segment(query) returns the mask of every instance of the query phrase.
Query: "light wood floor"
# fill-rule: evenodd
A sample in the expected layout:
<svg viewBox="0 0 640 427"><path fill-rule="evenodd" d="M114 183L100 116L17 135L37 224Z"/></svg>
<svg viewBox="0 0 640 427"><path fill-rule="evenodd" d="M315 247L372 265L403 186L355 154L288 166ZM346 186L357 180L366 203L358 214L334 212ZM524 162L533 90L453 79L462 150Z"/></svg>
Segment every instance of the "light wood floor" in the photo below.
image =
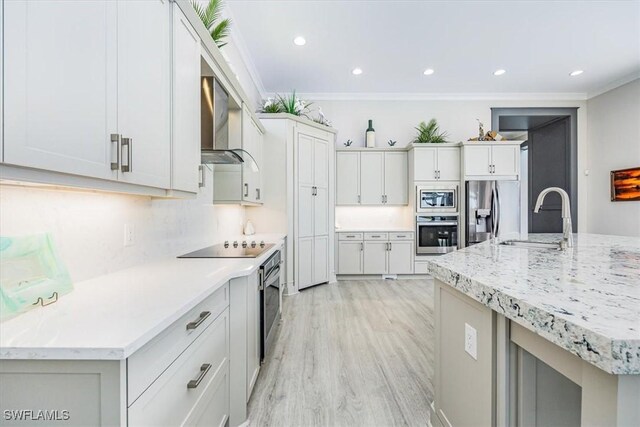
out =
<svg viewBox="0 0 640 427"><path fill-rule="evenodd" d="M426 426L429 418L429 406L432 400L433 352L434 342L433 319L433 280L363 280L341 281L336 284L319 286L305 290L295 296L285 297L282 323L269 360L263 366L249 405L249 425L254 426Z"/></svg>

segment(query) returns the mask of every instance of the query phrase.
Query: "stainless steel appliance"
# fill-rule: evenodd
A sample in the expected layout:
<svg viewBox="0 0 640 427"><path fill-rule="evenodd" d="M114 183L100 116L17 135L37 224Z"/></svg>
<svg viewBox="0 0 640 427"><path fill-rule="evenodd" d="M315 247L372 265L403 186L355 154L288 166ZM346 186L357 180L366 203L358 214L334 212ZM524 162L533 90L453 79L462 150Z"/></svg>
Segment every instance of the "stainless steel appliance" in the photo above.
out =
<svg viewBox="0 0 640 427"><path fill-rule="evenodd" d="M265 263L262 264L259 271L260 283L260 324L261 336L260 359L263 363L266 354L274 339L280 317L280 309L281 263L281 253L279 250L274 252Z"/></svg>
<svg viewBox="0 0 640 427"><path fill-rule="evenodd" d="M416 215L416 251L417 255L432 254L442 254L454 251L458 246L458 214L438 214L436 215Z"/></svg>
<svg viewBox="0 0 640 427"><path fill-rule="evenodd" d="M416 212L421 213L438 213L442 212L453 213L458 213L458 185L440 185L436 186L417 186L416 203Z"/></svg>
<svg viewBox="0 0 640 427"><path fill-rule="evenodd" d="M492 236L497 237L506 236L510 234L515 237L519 235L521 227L520 204L520 186L518 181L467 181L465 185L466 209L466 225L465 242L466 246L489 240Z"/></svg>
<svg viewBox="0 0 640 427"><path fill-rule="evenodd" d="M255 241L249 242L244 241L241 243L234 241L231 245L228 241L223 244L219 244L207 247L178 257L179 258L254 258L259 256L274 246L274 244L265 244L264 242L256 243Z"/></svg>

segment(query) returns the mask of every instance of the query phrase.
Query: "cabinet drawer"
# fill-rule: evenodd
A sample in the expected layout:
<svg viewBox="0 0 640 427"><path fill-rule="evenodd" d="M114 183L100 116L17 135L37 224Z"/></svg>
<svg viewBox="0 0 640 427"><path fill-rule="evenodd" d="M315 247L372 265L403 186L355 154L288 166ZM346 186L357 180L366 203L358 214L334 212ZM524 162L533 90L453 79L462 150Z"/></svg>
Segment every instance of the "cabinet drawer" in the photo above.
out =
<svg viewBox="0 0 640 427"><path fill-rule="evenodd" d="M417 274L429 274L428 266L428 262L418 262L416 261L414 265L414 273Z"/></svg>
<svg viewBox="0 0 640 427"><path fill-rule="evenodd" d="M128 405L130 406L153 382L225 309L229 304L228 282L227 283L179 319L127 359L128 391Z"/></svg>
<svg viewBox="0 0 640 427"><path fill-rule="evenodd" d="M128 409L128 424L134 426L155 426L160 425L175 426L182 425L194 415L203 411L210 405L221 408L221 404L216 405L209 399L218 399L225 403L228 399L228 387L224 387L223 393L216 392L223 376L225 384L228 380L229 358L229 312L226 308L223 313L198 336L194 342L158 378Z"/></svg>
<svg viewBox="0 0 640 427"><path fill-rule="evenodd" d="M364 236L365 240L388 240L389 236L387 232L381 232L383 233L377 232L379 233L364 233Z"/></svg>
<svg viewBox="0 0 640 427"><path fill-rule="evenodd" d="M357 233L339 233L338 236L338 240L363 240L363 233L359 232L355 232Z"/></svg>
<svg viewBox="0 0 640 427"><path fill-rule="evenodd" d="M389 233L389 240L396 241L409 240L413 240L414 238L414 233L412 232L392 232L394 233Z"/></svg>

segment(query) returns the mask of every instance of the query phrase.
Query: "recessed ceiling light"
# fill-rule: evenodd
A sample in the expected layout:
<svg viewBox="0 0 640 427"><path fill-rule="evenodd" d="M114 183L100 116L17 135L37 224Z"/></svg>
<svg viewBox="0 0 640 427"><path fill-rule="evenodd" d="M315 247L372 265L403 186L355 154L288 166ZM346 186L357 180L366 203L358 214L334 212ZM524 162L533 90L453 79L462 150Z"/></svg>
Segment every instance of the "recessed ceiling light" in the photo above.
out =
<svg viewBox="0 0 640 427"><path fill-rule="evenodd" d="M576 76L580 75L585 71L581 70L575 70L570 73L570 76Z"/></svg>
<svg viewBox="0 0 640 427"><path fill-rule="evenodd" d="M355 68L352 70L352 74L355 75L361 75L363 72L364 71L360 68Z"/></svg>
<svg viewBox="0 0 640 427"><path fill-rule="evenodd" d="M300 46L302 46L306 44L306 40L304 37L298 36L299 37L295 37L293 41L295 45Z"/></svg>
<svg viewBox="0 0 640 427"><path fill-rule="evenodd" d="M422 73L425 75L430 75L434 74L434 69L428 68Z"/></svg>
<svg viewBox="0 0 640 427"><path fill-rule="evenodd" d="M493 72L495 73L492 73L496 76L499 76L505 74L506 72L507 71L503 69L499 69Z"/></svg>

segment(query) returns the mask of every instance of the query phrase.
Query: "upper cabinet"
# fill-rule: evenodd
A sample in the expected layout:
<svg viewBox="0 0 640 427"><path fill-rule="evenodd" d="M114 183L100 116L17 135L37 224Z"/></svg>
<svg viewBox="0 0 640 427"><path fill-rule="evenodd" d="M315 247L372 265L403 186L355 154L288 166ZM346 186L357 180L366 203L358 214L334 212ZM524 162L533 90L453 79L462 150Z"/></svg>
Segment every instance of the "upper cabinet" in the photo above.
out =
<svg viewBox="0 0 640 427"><path fill-rule="evenodd" d="M411 151L413 168L413 177L414 181L460 181L460 148L455 144L451 144L447 143L437 147L431 144L427 146L420 146L416 144Z"/></svg>
<svg viewBox="0 0 640 427"><path fill-rule="evenodd" d="M336 205L406 205L408 201L408 176L407 153L404 149L386 150L364 149L349 149L336 151Z"/></svg>
<svg viewBox="0 0 640 427"><path fill-rule="evenodd" d="M520 145L524 141L507 141L503 142L472 142L464 143L463 147L464 169L464 176L465 180L475 179L476 180L515 180L519 179L520 169Z"/></svg>

